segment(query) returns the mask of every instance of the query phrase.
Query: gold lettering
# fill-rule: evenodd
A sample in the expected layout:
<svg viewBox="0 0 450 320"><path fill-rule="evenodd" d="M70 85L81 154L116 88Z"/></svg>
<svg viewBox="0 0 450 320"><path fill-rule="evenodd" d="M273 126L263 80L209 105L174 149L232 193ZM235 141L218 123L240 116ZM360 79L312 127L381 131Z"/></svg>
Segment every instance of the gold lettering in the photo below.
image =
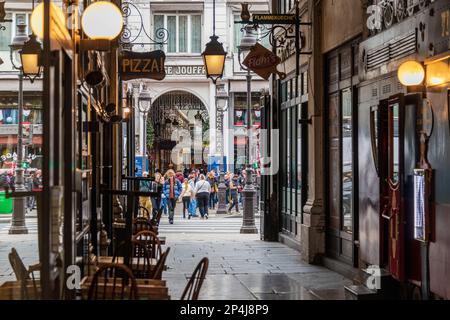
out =
<svg viewBox="0 0 450 320"><path fill-rule="evenodd" d="M127 68L130 67L130 59L123 59L122 62L122 69L123 73L127 72Z"/></svg>
<svg viewBox="0 0 450 320"><path fill-rule="evenodd" d="M150 59L145 59L144 62L146 62L146 63L143 69L142 68L142 72L150 72L150 68L149 70L148 68L152 60Z"/></svg>
<svg viewBox="0 0 450 320"><path fill-rule="evenodd" d="M138 73L142 71L138 68L140 66L141 62L141 60L139 59L133 59L133 63L132 72L135 72ZM137 64L134 64L135 63Z"/></svg>
<svg viewBox="0 0 450 320"><path fill-rule="evenodd" d="M152 66L151 68L151 72L159 72L159 68L158 64L156 60L153 60Z"/></svg>

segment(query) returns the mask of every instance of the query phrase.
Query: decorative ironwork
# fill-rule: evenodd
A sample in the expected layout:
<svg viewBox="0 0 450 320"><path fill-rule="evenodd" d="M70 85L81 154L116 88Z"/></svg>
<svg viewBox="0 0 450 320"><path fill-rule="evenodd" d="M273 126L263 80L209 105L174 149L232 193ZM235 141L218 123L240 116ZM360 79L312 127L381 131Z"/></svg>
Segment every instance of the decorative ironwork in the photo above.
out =
<svg viewBox="0 0 450 320"><path fill-rule="evenodd" d="M145 29L143 17L141 12L137 6L131 2L122 2L121 8L123 15L125 23L119 42L124 47L132 45L139 45L142 47L149 45L159 46L160 50L168 43L169 33L167 29L163 28L159 28L155 30L154 37L150 36L150 33ZM131 17L138 17L139 21L137 23L127 24ZM143 42L138 41L143 38L148 39Z"/></svg>
<svg viewBox="0 0 450 320"><path fill-rule="evenodd" d="M295 43L296 61L296 76L299 76L300 72L300 55L310 55L313 53L302 51L300 26L312 26L312 22L301 22L299 4L299 0L295 0L295 14L273 15L253 15L251 20L244 19L241 21L235 21L236 24L242 24L245 26L240 31L244 32L246 26L252 26L255 31L260 30L260 34L257 38L258 42L267 37L269 37L270 44L276 49L284 46L288 40L292 39ZM247 17L245 13L243 17Z"/></svg>
<svg viewBox="0 0 450 320"><path fill-rule="evenodd" d="M12 20L10 19L5 19L6 17L5 5L5 1L1 2L0 3L0 31L5 31L7 27L1 24L7 22L12 22Z"/></svg>

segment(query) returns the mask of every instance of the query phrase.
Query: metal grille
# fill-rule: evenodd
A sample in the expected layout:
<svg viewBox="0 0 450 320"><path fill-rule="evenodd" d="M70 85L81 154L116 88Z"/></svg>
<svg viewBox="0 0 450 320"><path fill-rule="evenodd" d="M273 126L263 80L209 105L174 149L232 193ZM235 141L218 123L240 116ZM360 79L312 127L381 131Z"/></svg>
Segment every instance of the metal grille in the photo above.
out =
<svg viewBox="0 0 450 320"><path fill-rule="evenodd" d="M417 52L417 39L416 32L414 32L402 37L394 40L394 41L372 50L367 53L367 70L369 71L379 67L393 60L401 58Z"/></svg>

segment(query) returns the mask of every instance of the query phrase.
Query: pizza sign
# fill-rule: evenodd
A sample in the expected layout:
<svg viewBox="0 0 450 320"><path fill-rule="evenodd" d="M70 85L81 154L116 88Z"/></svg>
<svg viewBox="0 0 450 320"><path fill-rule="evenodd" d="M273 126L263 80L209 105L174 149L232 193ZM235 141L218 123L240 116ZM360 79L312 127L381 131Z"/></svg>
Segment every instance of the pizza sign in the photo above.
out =
<svg viewBox="0 0 450 320"><path fill-rule="evenodd" d="M243 62L245 66L266 80L268 80L269 76L275 73L279 75L281 79L285 79L286 74L278 71L277 66L282 60L275 54L260 44L258 42L252 49Z"/></svg>

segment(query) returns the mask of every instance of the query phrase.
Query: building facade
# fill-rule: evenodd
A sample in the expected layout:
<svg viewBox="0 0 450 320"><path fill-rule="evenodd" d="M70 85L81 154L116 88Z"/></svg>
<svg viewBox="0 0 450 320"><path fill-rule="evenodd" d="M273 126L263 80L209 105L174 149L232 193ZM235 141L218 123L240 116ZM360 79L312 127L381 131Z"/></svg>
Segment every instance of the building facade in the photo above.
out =
<svg viewBox="0 0 450 320"><path fill-rule="evenodd" d="M229 97L226 109L222 116L216 106L216 85L207 79L201 54L213 31L213 1L163 1L131 1L130 9L131 13L127 20L132 33L138 34L141 24L148 33L135 38L132 51L144 51L162 49L166 55L165 67L166 77L161 81L140 79L129 81L125 85L128 91L134 89L135 104L138 104L138 96L144 85L152 93L152 107L148 119L150 138L147 134L148 168L165 170L173 163L178 170L187 167L217 168L223 152L224 161L228 170L237 172L245 163L246 132L245 128L248 117L246 104L247 90L245 74L239 64L237 48L242 36L242 25L233 23L240 20L241 2L227 1L216 1L216 33L223 44L227 54L223 78L218 81L218 85L223 85ZM260 125L260 91L269 87L268 81L254 75L252 79L252 124L256 126ZM141 161L144 150L143 115L135 111L136 159ZM269 12L269 1L251 1L252 9L260 13ZM147 44L157 38L157 31L165 28L168 36L166 45ZM191 138L189 142L172 135L175 129L189 131ZM194 148L196 136L203 137L200 151L198 146ZM223 131L223 148L218 148L216 143ZM192 130L197 126L196 120L202 127L202 131L197 134ZM222 131L216 131L218 121L222 121ZM176 145L177 153L172 156L172 150ZM141 47L140 43L147 43Z"/></svg>
<svg viewBox="0 0 450 320"><path fill-rule="evenodd" d="M374 267L381 269L382 285L394 283L394 287L404 289L402 297L448 298L448 281L444 281L448 262L442 253L450 249L443 228L449 225L444 179L448 168L444 141L448 140L448 106L449 8L448 1L397 1L384 6L376 1L324 1L299 1L301 20L311 22L313 27L302 30L302 52L312 51L312 55L301 55L299 72L296 80L294 58L297 53L289 48L289 43L280 49L279 56L285 58L283 67L288 75L284 80L272 77L272 99L267 104L272 117L265 119L263 127L280 129L280 169L277 175L266 178L262 195L266 202L264 218L265 236L291 245L301 251L305 261L323 264L358 281L358 269L367 270ZM399 82L398 69L402 63L411 60L423 63L426 73L425 86L421 90L406 87ZM434 181L424 185L435 193L422 211L417 203L417 169L433 168ZM289 0L272 2L273 13L294 13L294 3ZM419 212L427 212L422 216L428 226L425 233L420 227ZM358 289L347 288L348 292L358 297ZM416 238L418 233L430 235L426 240ZM382 289L372 294L383 294Z"/></svg>

